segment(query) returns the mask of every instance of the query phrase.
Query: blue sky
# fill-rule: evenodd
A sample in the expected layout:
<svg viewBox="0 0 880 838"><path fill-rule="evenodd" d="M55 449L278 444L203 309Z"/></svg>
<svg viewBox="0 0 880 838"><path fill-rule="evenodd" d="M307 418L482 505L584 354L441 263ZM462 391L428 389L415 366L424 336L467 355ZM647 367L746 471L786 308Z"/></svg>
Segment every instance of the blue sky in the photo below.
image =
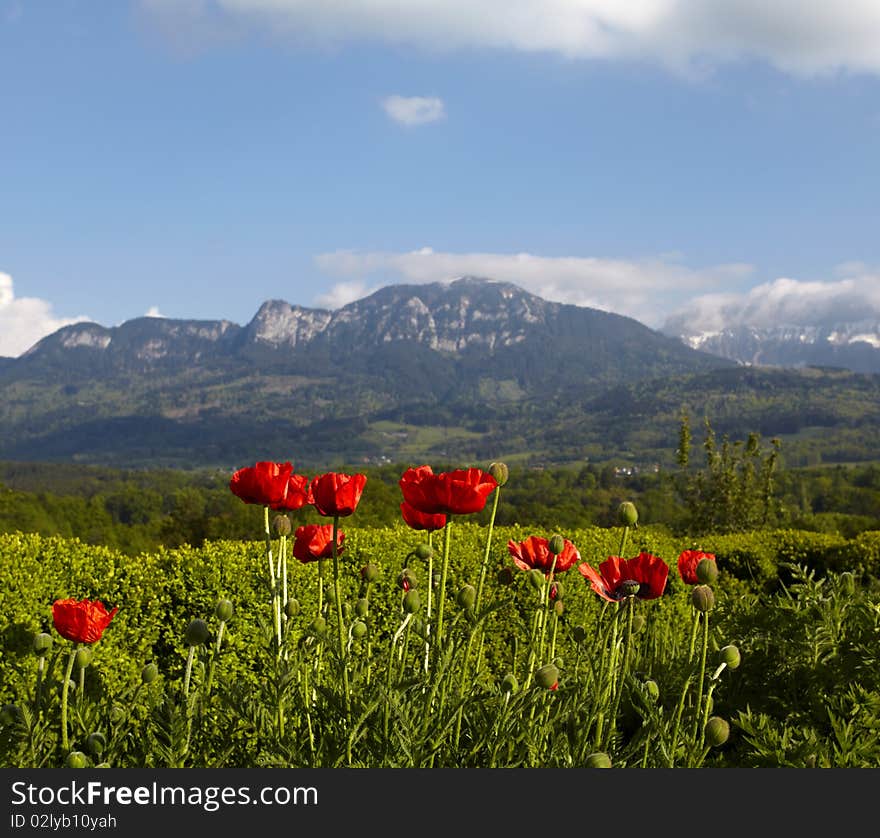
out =
<svg viewBox="0 0 880 838"><path fill-rule="evenodd" d="M0 355L17 355L63 324L84 318L109 326L146 314L247 323L267 298L314 307L336 307L391 282L425 282L475 274L513 282L548 299L617 311L660 329L669 319L698 329L859 316L880 319L880 3L734 0L410 0L336 0L0 0Z"/></svg>

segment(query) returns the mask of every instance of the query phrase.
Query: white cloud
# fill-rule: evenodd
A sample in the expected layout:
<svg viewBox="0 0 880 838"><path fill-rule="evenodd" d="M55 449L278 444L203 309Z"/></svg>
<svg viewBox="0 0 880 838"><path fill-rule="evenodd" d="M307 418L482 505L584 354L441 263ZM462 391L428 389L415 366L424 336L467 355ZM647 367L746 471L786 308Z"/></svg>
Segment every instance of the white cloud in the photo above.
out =
<svg viewBox="0 0 880 838"><path fill-rule="evenodd" d="M374 289L370 288L362 281L354 280L354 281L338 283L332 287L330 291L317 297L316 304L322 308L335 309L368 295Z"/></svg>
<svg viewBox="0 0 880 838"><path fill-rule="evenodd" d="M151 306L147 311L144 316L146 317L161 318L165 318L165 315L160 312L158 306Z"/></svg>
<svg viewBox="0 0 880 838"><path fill-rule="evenodd" d="M388 116L395 121L406 126L419 125L437 121L445 118L445 106L442 100L436 97L405 97L398 95L393 95L384 99L381 104Z"/></svg>
<svg viewBox="0 0 880 838"><path fill-rule="evenodd" d="M753 287L743 294L699 295L670 316L662 328L669 333L692 335L738 327L769 328L777 326L826 326L880 319L880 274L857 262L839 266L836 273L846 272L844 278L826 281L804 281L783 277Z"/></svg>
<svg viewBox="0 0 880 838"><path fill-rule="evenodd" d="M679 68L750 58L763 60L786 72L802 76L838 70L880 73L880 4L875 0L849 0L839 3L804 0L562 0L423 0L406 3L395 0L218 0L141 0L141 7L172 33L181 27L209 29L225 26L247 30L254 26L301 44L336 44L358 40L413 45L427 49L492 48L531 52L546 51L574 58L629 58L655 60Z"/></svg>
<svg viewBox="0 0 880 838"><path fill-rule="evenodd" d="M315 256L316 265L327 275L358 279L334 287L325 299L337 296L347 302L358 286L366 290L365 277L375 277L379 285L392 281L389 276L410 283L446 282L469 274L513 283L547 300L592 307L631 316L650 326L659 325L665 315L693 294L741 280L751 273L751 267L743 264L731 264L695 269L682 264L673 257L663 256L642 260L631 260L585 257L547 257L526 253L510 254L488 253L445 253L426 248L404 253L338 251Z"/></svg>
<svg viewBox="0 0 880 838"><path fill-rule="evenodd" d="M10 275L0 272L0 356L9 357L18 357L39 340L66 325L88 320L84 315L74 318L58 318L52 313L51 304L38 298L16 298L14 294L13 281Z"/></svg>

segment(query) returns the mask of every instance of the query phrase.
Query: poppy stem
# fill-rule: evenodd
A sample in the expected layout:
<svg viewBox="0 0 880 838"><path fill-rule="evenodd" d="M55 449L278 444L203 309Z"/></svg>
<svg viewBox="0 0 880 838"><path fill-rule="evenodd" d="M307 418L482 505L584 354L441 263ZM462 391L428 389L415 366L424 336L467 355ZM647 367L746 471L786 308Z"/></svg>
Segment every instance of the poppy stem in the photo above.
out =
<svg viewBox="0 0 880 838"><path fill-rule="evenodd" d="M452 515L448 513L444 531L444 552L441 572L440 587L438 593L437 628L435 642L438 652L442 645L443 635L443 624L445 597L449 559L451 537Z"/></svg>
<svg viewBox="0 0 880 838"><path fill-rule="evenodd" d="M61 708L62 749L66 755L70 748L69 744L67 719L69 686L75 659L78 645L76 642L71 650L64 679L62 686Z"/></svg>
<svg viewBox="0 0 880 838"><path fill-rule="evenodd" d="M429 671L430 645L430 632L432 608L433 572L433 531L428 531L428 544L430 549L428 558L427 577L427 597L425 627L425 650L424 667L426 675Z"/></svg>
<svg viewBox="0 0 880 838"><path fill-rule="evenodd" d="M347 656L346 651L346 633L344 623L338 561L338 535L339 515L334 515L333 519L332 542L332 555L334 578L334 586L338 631L338 639L340 662L342 669L345 699L346 727L350 727L351 702ZM348 764L352 761L350 732L347 732L347 752Z"/></svg>
<svg viewBox="0 0 880 838"><path fill-rule="evenodd" d="M630 653L630 648L632 641L632 631L635 597L629 595L624 602L627 612L627 626L624 638L624 647L619 679L614 699L614 709L611 718L611 722L609 734L616 728L616 722L619 710L622 693L623 693L628 672Z"/></svg>
<svg viewBox="0 0 880 838"><path fill-rule="evenodd" d="M277 653L280 657L281 649L281 624L280 605L278 595L278 586L273 555L269 515L269 506L264 504L264 532L269 569L270 590L271 592L275 634Z"/></svg>
<svg viewBox="0 0 880 838"><path fill-rule="evenodd" d="M707 611L702 614L703 622L703 639L701 657L701 665L699 679L697 686L697 698L695 708L695 723L694 734L695 740L699 740L700 732L700 726L706 666L709 634L709 616Z"/></svg>

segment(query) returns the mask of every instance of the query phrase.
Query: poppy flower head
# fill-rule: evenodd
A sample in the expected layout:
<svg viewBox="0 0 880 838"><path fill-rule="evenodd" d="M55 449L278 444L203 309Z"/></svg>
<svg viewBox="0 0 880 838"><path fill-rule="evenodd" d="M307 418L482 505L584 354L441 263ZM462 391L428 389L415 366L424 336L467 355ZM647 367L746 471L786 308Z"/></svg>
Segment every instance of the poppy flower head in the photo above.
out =
<svg viewBox="0 0 880 838"><path fill-rule="evenodd" d="M239 469L233 473L229 485L231 491L245 503L263 505L279 509L287 495L292 466L290 462L281 463L262 461L252 466Z"/></svg>
<svg viewBox="0 0 880 838"><path fill-rule="evenodd" d="M627 559L613 556L600 563L598 572L586 563L578 564L578 570L591 584L592 589L601 597L612 602L617 602L627 597L635 586L631 583L637 583L638 587L634 596L640 599L652 599L660 597L665 589L669 568L664 560L649 553L643 552L636 557Z"/></svg>
<svg viewBox="0 0 880 838"><path fill-rule="evenodd" d="M405 523L413 530L435 531L441 529L445 526L447 518L445 514L430 514L421 512L405 501L400 504L402 517Z"/></svg>
<svg viewBox="0 0 880 838"><path fill-rule="evenodd" d="M333 524L309 524L298 527L294 535L293 554L302 564L323 559L332 558ZM343 552L345 535L342 531L337 530L337 556Z"/></svg>
<svg viewBox="0 0 880 838"><path fill-rule="evenodd" d="M294 511L303 507L311 503L310 488L310 482L308 476L290 473L285 497L280 502L270 505L273 510L282 511Z"/></svg>
<svg viewBox="0 0 880 838"><path fill-rule="evenodd" d="M483 509L489 496L498 486L497 480L490 473L477 468L461 469L435 474L429 465L407 469L402 476L399 483L405 502L420 512L427 514L436 514L455 515L476 513Z"/></svg>
<svg viewBox="0 0 880 838"><path fill-rule="evenodd" d="M678 562L678 571L681 578L688 585L697 585L700 581L697 575L697 567L703 559L708 559L715 562L715 555L697 550L685 550L679 555Z"/></svg>
<svg viewBox="0 0 880 838"><path fill-rule="evenodd" d="M508 541L508 550L516 566L525 571L536 569L542 571L545 577L549 577L555 558L555 566L554 573L566 572L572 565L580 561L581 557L577 549L571 541L565 539L562 551L556 556L550 549L548 539L536 536L531 536L520 542Z"/></svg>
<svg viewBox="0 0 880 838"><path fill-rule="evenodd" d="M79 600L68 598L54 601L53 606L53 623L55 628L61 636L69 640L80 643L93 643L98 641L118 610L115 606L109 613L101 601Z"/></svg>
<svg viewBox="0 0 880 838"><path fill-rule="evenodd" d="M365 474L356 474L352 475L335 472L329 472L313 478L310 485L310 501L321 516L328 517L344 517L352 515L360 501L367 478Z"/></svg>

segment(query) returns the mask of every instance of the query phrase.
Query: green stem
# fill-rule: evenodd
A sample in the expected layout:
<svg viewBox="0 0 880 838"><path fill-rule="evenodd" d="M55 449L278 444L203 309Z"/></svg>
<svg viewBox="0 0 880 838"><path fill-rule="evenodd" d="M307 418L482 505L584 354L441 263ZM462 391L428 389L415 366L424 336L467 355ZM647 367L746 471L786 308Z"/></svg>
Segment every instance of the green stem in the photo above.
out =
<svg viewBox="0 0 880 838"><path fill-rule="evenodd" d="M43 674L45 669L45 657L41 656L39 659L37 673L34 702L34 707L35 713L39 715L41 708Z"/></svg>
<svg viewBox="0 0 880 838"><path fill-rule="evenodd" d="M185 698L188 694L190 685L191 675L194 660L197 646L191 644L189 651L185 670L185 674L183 686L183 690Z"/></svg>
<svg viewBox="0 0 880 838"><path fill-rule="evenodd" d="M625 682L627 677L630 654L630 650L632 639L632 629L634 606L634 596L629 596L625 601L625 606L627 610L627 627L624 638L624 646L623 659L621 665L621 669L614 699L614 708L611 719L609 734L615 729L622 694L624 690Z"/></svg>
<svg viewBox="0 0 880 838"><path fill-rule="evenodd" d="M278 594L278 586L272 548L269 515L269 506L264 504L264 533L269 569L269 576L274 626L277 650L278 655L280 655L281 649L281 625L280 606Z"/></svg>
<svg viewBox="0 0 880 838"><path fill-rule="evenodd" d="M431 625L432 603L433 577L433 532L428 532L428 544L431 549L429 553L427 573L427 596L425 626L425 649L424 666L426 675L429 670L429 665L431 638L430 631Z"/></svg>
<svg viewBox="0 0 880 838"><path fill-rule="evenodd" d="M693 659L695 650L696 638L699 626L700 616L701 612L695 609L693 614L695 614L692 626L688 656L688 662L690 663Z"/></svg>
<svg viewBox="0 0 880 838"><path fill-rule="evenodd" d="M701 665L698 685L698 689L695 714L695 726L694 735L695 741L699 741L700 727L700 722L706 665L708 647L709 629L709 619L708 612L703 612L703 622L704 626L701 659Z"/></svg>
<svg viewBox="0 0 880 838"><path fill-rule="evenodd" d="M629 530L629 526L624 526L623 529L619 550L619 557L624 559L625 555L625 549Z"/></svg>
<svg viewBox="0 0 880 838"><path fill-rule="evenodd" d="M339 516L334 514L332 534L332 555L334 578L334 586L338 631L338 639L340 662L342 669L345 700L346 726L350 729L351 701L347 656L346 651L346 633L344 623L340 581L337 544ZM350 731L347 731L347 750L348 764L352 762Z"/></svg>
<svg viewBox="0 0 880 838"><path fill-rule="evenodd" d="M440 649L442 648L443 634L443 625L445 597L449 559L451 537L452 515L449 513L444 529L444 552L441 573L440 587L438 593L437 628L434 642L437 650L435 654L439 654Z"/></svg>
<svg viewBox="0 0 880 838"><path fill-rule="evenodd" d="M61 706L62 749L66 755L70 748L69 744L67 718L69 684L73 669L78 644L74 644L70 654L62 687Z"/></svg>
<svg viewBox="0 0 880 838"><path fill-rule="evenodd" d="M86 667L82 665L79 670L78 686L76 700L77 709L81 710L82 707L83 695L85 687L85 673Z"/></svg>

